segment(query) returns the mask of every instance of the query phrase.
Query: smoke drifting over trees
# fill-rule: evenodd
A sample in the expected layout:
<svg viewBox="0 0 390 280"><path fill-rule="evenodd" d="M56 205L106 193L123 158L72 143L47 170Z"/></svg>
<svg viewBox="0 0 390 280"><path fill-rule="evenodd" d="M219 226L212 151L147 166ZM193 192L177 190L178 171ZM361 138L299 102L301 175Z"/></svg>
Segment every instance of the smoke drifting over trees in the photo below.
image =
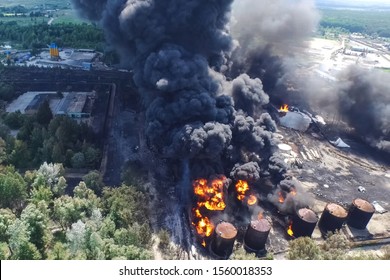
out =
<svg viewBox="0 0 390 280"><path fill-rule="evenodd" d="M227 0L169 0L165 1L145 0L72 0L81 15L99 24L104 29L107 42L116 48L123 62L133 69L135 83L142 98L144 117L144 131L147 145L154 155L167 165L188 166L189 172L180 171L191 179L229 173L235 179L259 180L263 175L271 175L281 179L287 168L281 157L274 153L276 124L264 108L271 100L275 103L282 102L286 97L290 72L290 61L313 32L318 24L319 16L313 0L243 0L239 1ZM378 145L388 146L389 125L388 90L383 79L377 78L374 73L365 76L356 69L347 74L343 82L337 85L338 101L346 118L357 130L382 140ZM311 91L308 98L318 98L317 91ZM303 81L295 80L303 88L308 84ZM231 22L232 6L233 18Z"/></svg>
<svg viewBox="0 0 390 280"><path fill-rule="evenodd" d="M233 168L238 162L245 163L248 159L243 161L242 150L259 153L273 144L272 133L276 127L269 115L264 113L261 107L269 103L269 98L263 90L261 79L252 79L244 74L236 78L232 83L227 81L222 72L227 69L230 55L237 45L230 34L229 25L232 0L210 0L142 1L82 1L73 0L74 5L79 11L81 15L101 25L105 32L107 41L115 47L121 55L122 61L134 69L134 80L142 97L145 115L145 125L144 130L149 148L159 157L168 159L172 162L188 160L192 177L213 175Z"/></svg>

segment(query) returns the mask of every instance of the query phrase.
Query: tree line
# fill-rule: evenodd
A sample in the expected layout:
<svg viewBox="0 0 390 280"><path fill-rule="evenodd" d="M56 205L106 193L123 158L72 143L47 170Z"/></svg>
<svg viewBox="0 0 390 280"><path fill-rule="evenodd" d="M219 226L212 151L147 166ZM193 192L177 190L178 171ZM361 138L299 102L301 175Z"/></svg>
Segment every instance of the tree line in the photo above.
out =
<svg viewBox="0 0 390 280"><path fill-rule="evenodd" d="M361 33L373 36L376 36L390 38L390 11L371 11L349 10L327 9L323 9L319 12L321 12L322 17L320 23L320 28L335 28L339 30L344 30L353 33Z"/></svg>
<svg viewBox="0 0 390 280"><path fill-rule="evenodd" d="M3 113L0 118L0 164L12 165L18 168L35 168L44 162L51 162L62 163L65 167L82 168L98 168L101 157L101 152L96 141L96 136L90 127L83 122L79 123L67 116L53 116L47 101L39 107L38 112L34 115L25 115L19 112L7 113ZM17 132L16 137L11 134L11 129Z"/></svg>
<svg viewBox="0 0 390 280"><path fill-rule="evenodd" d="M126 259L151 259L152 234L150 227L148 199L146 195L132 186L123 185L118 188L108 188L104 186L100 175L97 171L87 174L73 191L72 195L64 194L67 186L62 165L44 163L36 171L27 171L23 176L10 166L0 166L0 260L29 260L50 259L55 260L84 259L99 260Z"/></svg>
<svg viewBox="0 0 390 280"><path fill-rule="evenodd" d="M37 49L44 48L52 42L56 42L58 46L62 47L83 48L87 48L96 49L102 52L103 48L104 36L102 30L93 25L84 23L83 24L61 23L49 25L45 22L28 25L21 25L16 21L4 22L0 20L0 42L11 42L19 44L22 49Z"/></svg>

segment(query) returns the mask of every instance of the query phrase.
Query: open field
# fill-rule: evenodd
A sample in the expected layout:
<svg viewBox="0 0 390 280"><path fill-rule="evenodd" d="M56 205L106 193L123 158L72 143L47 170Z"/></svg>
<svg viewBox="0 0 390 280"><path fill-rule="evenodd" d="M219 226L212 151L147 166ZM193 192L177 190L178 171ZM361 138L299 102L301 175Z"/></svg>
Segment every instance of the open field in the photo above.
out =
<svg viewBox="0 0 390 280"><path fill-rule="evenodd" d="M5 22L9 22L16 21L20 25L24 25L24 26L38 23L47 22L51 24L60 23L79 23L86 22L79 18L75 11L72 8L70 1L63 1L53 0L45 1L39 0L27 1L14 1L6 0L5 2L1 1L0 8L0 21ZM24 8L12 9L19 5L25 6ZM20 13L17 15L13 15L13 13Z"/></svg>
<svg viewBox="0 0 390 280"><path fill-rule="evenodd" d="M46 5L49 6L49 5L61 7L65 7L70 6L70 1L52 0L16 0L18 1L12 0L2 0L0 6L4 6L6 7L11 6L22 5L28 8L32 8L36 6L42 5Z"/></svg>

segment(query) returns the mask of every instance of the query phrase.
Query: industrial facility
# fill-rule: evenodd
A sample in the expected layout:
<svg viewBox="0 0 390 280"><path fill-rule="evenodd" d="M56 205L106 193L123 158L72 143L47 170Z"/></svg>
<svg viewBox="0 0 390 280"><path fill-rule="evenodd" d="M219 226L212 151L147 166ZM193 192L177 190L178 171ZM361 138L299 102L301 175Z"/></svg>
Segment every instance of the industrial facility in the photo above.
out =
<svg viewBox="0 0 390 280"><path fill-rule="evenodd" d="M53 115L66 115L75 119L82 119L89 118L91 115L95 94L94 92L65 92L61 93L57 92L27 92L7 106L6 111L9 112L14 112L19 111L24 114L29 114L29 115L37 113L41 105L46 101L48 101Z"/></svg>
<svg viewBox="0 0 390 280"><path fill-rule="evenodd" d="M94 50L88 49L59 48L57 44L53 42L49 45L47 49L43 49L38 55L34 55L29 51L18 51L10 49L4 50L3 53L6 54L6 58L1 62L4 64L11 64L19 66L34 66L48 68L54 68L58 67L64 69L84 70L89 71L94 69L99 70L106 70L110 68L100 61L102 54Z"/></svg>

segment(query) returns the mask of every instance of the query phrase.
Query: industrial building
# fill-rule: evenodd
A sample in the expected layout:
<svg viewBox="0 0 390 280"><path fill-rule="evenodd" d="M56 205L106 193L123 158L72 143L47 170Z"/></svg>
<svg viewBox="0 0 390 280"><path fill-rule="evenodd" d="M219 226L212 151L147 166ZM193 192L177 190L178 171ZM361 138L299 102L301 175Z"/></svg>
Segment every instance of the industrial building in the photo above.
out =
<svg viewBox="0 0 390 280"><path fill-rule="evenodd" d="M98 69L108 69L100 60L102 54L90 49L70 49L72 48L61 49L54 43L52 43L38 55L34 56L28 51L15 51L5 50L1 52L8 56L2 63L5 64L9 63L17 65L56 68L70 69L91 70L95 68Z"/></svg>
<svg viewBox="0 0 390 280"><path fill-rule="evenodd" d="M40 106L47 100L54 115L66 115L72 118L79 119L90 117L95 97L95 92L66 92L59 94L56 92L27 92L9 104L6 110L8 112L14 112L19 111L24 114L34 114L38 112Z"/></svg>

